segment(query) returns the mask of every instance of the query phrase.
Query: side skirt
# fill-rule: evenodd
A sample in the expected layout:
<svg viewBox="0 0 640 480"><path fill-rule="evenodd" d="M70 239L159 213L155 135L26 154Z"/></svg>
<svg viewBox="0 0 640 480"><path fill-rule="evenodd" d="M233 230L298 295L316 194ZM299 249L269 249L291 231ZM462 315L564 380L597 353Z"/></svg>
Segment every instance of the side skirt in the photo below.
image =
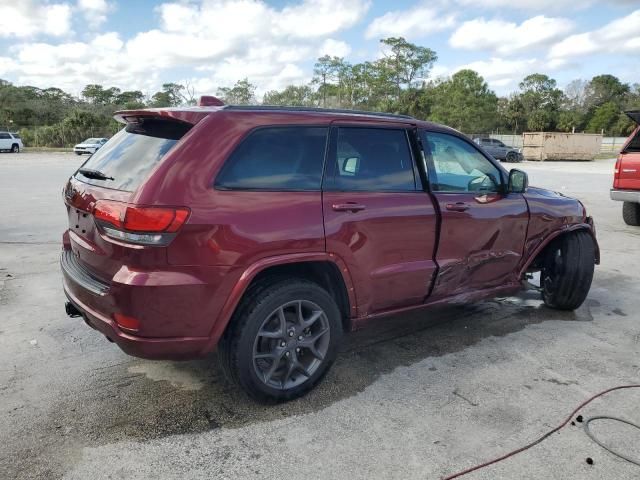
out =
<svg viewBox="0 0 640 480"><path fill-rule="evenodd" d="M504 295L511 295L523 289L522 283L518 282L488 289L478 290L430 301L428 300L423 304L380 312L357 318L352 318L352 332L363 327L371 320L382 317L391 316L404 313L411 312L432 307L457 305L466 304L493 297Z"/></svg>

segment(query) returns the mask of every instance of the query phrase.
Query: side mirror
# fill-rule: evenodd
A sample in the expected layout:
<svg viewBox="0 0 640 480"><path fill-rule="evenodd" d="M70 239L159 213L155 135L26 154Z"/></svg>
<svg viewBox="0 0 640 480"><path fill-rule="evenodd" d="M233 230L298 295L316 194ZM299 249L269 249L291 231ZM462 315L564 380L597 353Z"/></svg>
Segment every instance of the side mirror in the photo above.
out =
<svg viewBox="0 0 640 480"><path fill-rule="evenodd" d="M358 170L359 164L359 158L355 157L349 157L344 160L343 167L343 171L346 173L350 174L355 175Z"/></svg>
<svg viewBox="0 0 640 480"><path fill-rule="evenodd" d="M512 169L509 173L507 193L524 193L528 186L528 176L526 172L516 169Z"/></svg>

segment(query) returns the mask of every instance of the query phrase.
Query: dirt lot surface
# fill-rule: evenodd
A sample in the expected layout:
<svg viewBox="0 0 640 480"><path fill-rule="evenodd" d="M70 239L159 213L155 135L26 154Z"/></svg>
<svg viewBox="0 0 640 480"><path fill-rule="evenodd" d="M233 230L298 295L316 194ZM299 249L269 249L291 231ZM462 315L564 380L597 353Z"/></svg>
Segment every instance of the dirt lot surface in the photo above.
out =
<svg viewBox="0 0 640 480"><path fill-rule="evenodd" d="M68 153L0 154L0 460L0 478L89 479L127 478L174 479L227 478L436 479L524 445L562 421L575 406L594 393L612 386L640 382L640 229L623 224L620 204L608 199L614 162L522 164L533 185L549 187L581 199L596 221L603 256L589 298L577 312L559 312L544 307L535 291L465 307L380 320L369 329L349 335L334 368L320 387L303 399L273 407L256 405L223 381L215 357L195 362L153 362L128 357L81 321L65 316L58 259L65 218L61 197L62 185L82 160ZM579 426L569 426L526 453L463 478L640 479L640 467L624 462L592 443ZM583 409L582 416L615 415L640 424L640 390L615 392ZM611 445L640 458L640 431L605 422L594 424L594 431Z"/></svg>

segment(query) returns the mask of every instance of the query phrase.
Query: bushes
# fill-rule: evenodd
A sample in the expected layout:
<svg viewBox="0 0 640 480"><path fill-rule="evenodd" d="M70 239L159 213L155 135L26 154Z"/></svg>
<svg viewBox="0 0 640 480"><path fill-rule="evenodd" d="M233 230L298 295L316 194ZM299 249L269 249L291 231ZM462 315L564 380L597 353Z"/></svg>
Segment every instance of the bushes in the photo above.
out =
<svg viewBox="0 0 640 480"><path fill-rule="evenodd" d="M30 147L72 147L77 144L90 137L110 137L118 131L121 126L110 117L100 116L88 111L75 110L60 122L49 126L43 126L27 128L22 128L20 132L24 145Z"/></svg>

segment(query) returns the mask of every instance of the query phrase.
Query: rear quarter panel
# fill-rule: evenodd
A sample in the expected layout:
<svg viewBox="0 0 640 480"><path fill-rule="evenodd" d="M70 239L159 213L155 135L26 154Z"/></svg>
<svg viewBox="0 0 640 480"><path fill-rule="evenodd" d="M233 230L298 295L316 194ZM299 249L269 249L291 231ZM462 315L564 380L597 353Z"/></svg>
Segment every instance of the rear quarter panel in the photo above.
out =
<svg viewBox="0 0 640 480"><path fill-rule="evenodd" d="M278 113L254 115L249 112L217 112L202 120L166 161L160 164L137 194L136 203L143 204L183 205L191 208L191 217L168 249L168 262L173 265L220 265L237 267L248 266L264 257L287 253L325 252L321 196L320 192L295 192L216 190L213 186L214 179L228 156L252 129L266 125L329 125L328 119L305 116L299 119Z"/></svg>

